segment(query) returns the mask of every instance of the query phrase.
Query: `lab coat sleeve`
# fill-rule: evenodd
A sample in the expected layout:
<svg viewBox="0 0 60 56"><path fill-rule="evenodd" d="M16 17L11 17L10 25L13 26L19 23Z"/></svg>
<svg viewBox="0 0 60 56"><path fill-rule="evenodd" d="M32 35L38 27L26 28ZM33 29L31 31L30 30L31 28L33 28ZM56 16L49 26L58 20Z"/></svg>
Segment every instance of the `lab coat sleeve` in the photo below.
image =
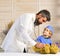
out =
<svg viewBox="0 0 60 56"><path fill-rule="evenodd" d="M26 41L25 44L26 42L33 46L37 43L29 36L29 34L23 26L21 25L20 33L22 36L22 38Z"/></svg>
<svg viewBox="0 0 60 56"><path fill-rule="evenodd" d="M27 14L27 15L24 16L20 18L22 18L22 21L20 19L21 23L20 21L19 23L21 24L17 27L19 28L15 30L19 30L17 31L23 36L21 37L27 41L25 42L27 42L31 45L34 46L36 43L29 35L28 31L29 25L32 19L32 17L31 16ZM24 22L22 24L21 22L22 22ZM26 44L27 44L28 43L26 43Z"/></svg>

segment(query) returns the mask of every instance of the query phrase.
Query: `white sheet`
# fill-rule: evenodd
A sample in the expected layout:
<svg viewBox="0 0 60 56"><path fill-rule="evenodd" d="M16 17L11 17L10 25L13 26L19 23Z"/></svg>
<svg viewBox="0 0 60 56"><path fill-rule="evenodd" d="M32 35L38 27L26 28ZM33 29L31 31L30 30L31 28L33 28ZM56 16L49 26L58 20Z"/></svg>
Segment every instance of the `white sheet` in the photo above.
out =
<svg viewBox="0 0 60 56"><path fill-rule="evenodd" d="M32 53L0 53L0 56L59 56L60 54L60 52L56 53L58 54L44 54Z"/></svg>

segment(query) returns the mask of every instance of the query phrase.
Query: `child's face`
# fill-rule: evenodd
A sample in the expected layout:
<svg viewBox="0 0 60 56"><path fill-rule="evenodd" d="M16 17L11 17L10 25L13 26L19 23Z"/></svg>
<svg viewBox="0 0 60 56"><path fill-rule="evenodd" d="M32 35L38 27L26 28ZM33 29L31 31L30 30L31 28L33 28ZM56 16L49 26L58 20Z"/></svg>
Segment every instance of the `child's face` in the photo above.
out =
<svg viewBox="0 0 60 56"><path fill-rule="evenodd" d="M52 32L47 28L45 28L43 32L43 35L47 38L51 37L52 36Z"/></svg>

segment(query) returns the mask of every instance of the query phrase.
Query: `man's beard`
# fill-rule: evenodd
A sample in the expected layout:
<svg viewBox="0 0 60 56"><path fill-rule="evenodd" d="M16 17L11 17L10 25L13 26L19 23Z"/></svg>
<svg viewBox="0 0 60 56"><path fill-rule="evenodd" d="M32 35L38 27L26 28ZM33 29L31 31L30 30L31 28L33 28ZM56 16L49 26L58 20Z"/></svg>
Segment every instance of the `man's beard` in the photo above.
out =
<svg viewBox="0 0 60 56"><path fill-rule="evenodd" d="M39 22L38 19L35 19L34 25L37 26L41 24L43 24Z"/></svg>

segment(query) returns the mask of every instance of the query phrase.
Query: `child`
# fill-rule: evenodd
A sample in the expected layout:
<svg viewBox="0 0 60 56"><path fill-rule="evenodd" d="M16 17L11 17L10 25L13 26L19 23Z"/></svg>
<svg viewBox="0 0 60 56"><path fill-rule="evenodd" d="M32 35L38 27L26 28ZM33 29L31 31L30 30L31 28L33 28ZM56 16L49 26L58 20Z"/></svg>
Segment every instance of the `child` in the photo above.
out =
<svg viewBox="0 0 60 56"><path fill-rule="evenodd" d="M53 27L49 25L50 26L45 27L43 33L43 35L39 36L38 37L36 41L39 43L43 43L45 45L44 48L38 48L34 47L34 51L37 52L43 53L44 54L53 53L57 53L58 51L58 47L54 44L52 44L51 37L53 35L54 31Z"/></svg>
<svg viewBox="0 0 60 56"><path fill-rule="evenodd" d="M50 26L45 27L43 33L43 35L39 36L38 37L36 41L44 44L50 44L51 46L52 42L51 39L50 39L54 32L54 31L53 27L49 25Z"/></svg>

